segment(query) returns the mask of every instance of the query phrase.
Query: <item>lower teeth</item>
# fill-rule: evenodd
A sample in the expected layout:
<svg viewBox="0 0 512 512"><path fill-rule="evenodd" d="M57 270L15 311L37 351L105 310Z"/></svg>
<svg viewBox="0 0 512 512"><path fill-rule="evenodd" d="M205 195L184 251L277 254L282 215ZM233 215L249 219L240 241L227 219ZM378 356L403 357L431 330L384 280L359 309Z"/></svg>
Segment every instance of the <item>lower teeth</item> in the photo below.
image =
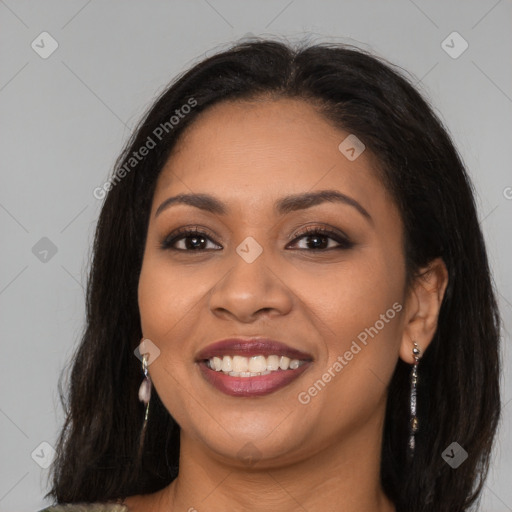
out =
<svg viewBox="0 0 512 512"><path fill-rule="evenodd" d="M286 371L288 370L279 369L277 370L265 370L267 371L252 373L254 372L243 372L225 371L221 370L216 372L235 377L251 377L269 375L267 374L273 373L277 371ZM206 361L206 366L210 369L216 371L210 365L210 361ZM299 368L303 364L304 364L302 360L299 364ZM287 369L293 370L293 368L289 368Z"/></svg>
<svg viewBox="0 0 512 512"><path fill-rule="evenodd" d="M250 372L239 372L241 373L230 371L232 372L226 372L222 371L225 375L229 375L235 377L251 377L270 374L272 372L269 370L267 370L263 372L258 372L254 373Z"/></svg>

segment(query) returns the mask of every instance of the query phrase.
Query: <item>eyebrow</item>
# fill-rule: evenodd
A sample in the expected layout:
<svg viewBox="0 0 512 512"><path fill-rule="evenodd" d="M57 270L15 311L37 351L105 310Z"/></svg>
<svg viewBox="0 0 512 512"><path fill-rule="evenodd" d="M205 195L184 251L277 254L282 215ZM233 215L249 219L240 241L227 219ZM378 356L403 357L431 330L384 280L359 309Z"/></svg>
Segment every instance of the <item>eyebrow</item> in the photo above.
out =
<svg viewBox="0 0 512 512"><path fill-rule="evenodd" d="M361 204L351 197L336 190L320 190L322 191L309 192L286 196L277 200L274 207L278 214L283 215L295 211L306 209L320 204L326 202L340 203L348 205L354 208L368 221L373 224L373 220L371 216L368 212ZM226 215L230 211L223 202L211 195L202 193L188 193L170 197L162 202L155 212L155 218L163 211L173 205L182 204L186 204L217 215Z"/></svg>

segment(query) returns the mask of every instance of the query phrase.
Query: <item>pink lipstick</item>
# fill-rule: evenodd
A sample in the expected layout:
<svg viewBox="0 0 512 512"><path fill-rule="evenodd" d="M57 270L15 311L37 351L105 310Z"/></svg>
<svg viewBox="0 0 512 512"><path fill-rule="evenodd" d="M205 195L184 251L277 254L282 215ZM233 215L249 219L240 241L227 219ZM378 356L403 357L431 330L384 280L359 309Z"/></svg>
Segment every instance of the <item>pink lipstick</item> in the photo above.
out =
<svg viewBox="0 0 512 512"><path fill-rule="evenodd" d="M281 342L262 338L243 339L237 338L232 338L213 343L200 351L195 358L204 379L223 393L233 396L246 397L267 395L284 387L299 377L311 364L313 359L311 355L303 351L291 347Z"/></svg>

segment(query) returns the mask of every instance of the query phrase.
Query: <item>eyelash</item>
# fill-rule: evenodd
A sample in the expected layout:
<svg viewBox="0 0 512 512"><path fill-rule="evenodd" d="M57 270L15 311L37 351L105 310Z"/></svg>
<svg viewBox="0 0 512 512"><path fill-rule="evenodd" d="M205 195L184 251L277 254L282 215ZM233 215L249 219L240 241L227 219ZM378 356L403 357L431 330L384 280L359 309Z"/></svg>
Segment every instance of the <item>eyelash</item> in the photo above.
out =
<svg viewBox="0 0 512 512"><path fill-rule="evenodd" d="M335 249L340 250L346 250L351 248L355 245L348 238L334 231L320 227L307 227L296 235L292 242L296 241L307 236L320 235L330 238L339 244L340 246L321 249L298 249L304 251L310 251L324 252ZM195 227L193 228L181 228L168 235L161 243L160 247L164 250L170 250L182 252L204 252L211 249L176 249L173 245L178 241L195 236L202 236L213 242L208 233Z"/></svg>

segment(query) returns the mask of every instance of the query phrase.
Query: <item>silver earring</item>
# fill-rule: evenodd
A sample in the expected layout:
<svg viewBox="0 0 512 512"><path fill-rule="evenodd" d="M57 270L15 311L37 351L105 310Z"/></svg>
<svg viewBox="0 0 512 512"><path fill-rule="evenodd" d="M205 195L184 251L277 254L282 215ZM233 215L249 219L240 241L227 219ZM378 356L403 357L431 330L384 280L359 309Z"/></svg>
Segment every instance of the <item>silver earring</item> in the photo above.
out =
<svg viewBox="0 0 512 512"><path fill-rule="evenodd" d="M417 415L417 392L418 370L418 365L420 358L420 350L417 343L413 342L414 346L412 350L415 361L412 368L410 380L411 385L410 398L410 426L409 449L408 456L409 454L409 461L413 456L415 448L415 435L419 426Z"/></svg>
<svg viewBox="0 0 512 512"><path fill-rule="evenodd" d="M139 400L146 405L144 420L142 429L140 434L139 447L139 458L140 456L144 440L147 425L149 408L149 404L151 396L151 390L152 386L151 379L148 372L148 365L149 353L143 353L142 366L144 378L140 386L138 394Z"/></svg>

